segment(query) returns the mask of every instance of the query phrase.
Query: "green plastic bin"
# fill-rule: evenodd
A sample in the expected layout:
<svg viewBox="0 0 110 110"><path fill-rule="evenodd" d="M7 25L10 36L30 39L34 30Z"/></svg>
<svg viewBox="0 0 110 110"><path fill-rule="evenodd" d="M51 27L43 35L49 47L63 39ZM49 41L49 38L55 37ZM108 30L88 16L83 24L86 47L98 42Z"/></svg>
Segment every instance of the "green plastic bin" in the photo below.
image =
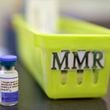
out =
<svg viewBox="0 0 110 110"><path fill-rule="evenodd" d="M58 26L59 32L60 34L46 34L40 33L24 21L21 16L17 15L14 19L14 24L16 29L17 35L17 39L18 49L20 57L35 79L38 82L49 98L55 99L68 98L91 98L100 97L104 96L107 92L110 68L110 30L93 24L67 17L62 17L59 19Z"/></svg>

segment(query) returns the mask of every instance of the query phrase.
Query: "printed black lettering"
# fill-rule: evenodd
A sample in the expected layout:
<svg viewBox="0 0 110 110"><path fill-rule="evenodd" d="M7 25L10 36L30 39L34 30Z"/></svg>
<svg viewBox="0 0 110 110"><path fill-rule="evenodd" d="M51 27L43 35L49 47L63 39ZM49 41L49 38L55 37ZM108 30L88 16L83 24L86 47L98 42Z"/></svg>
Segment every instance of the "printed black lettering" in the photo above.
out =
<svg viewBox="0 0 110 110"><path fill-rule="evenodd" d="M68 62L68 58L69 52L68 51L62 52L60 52L65 54L63 55L60 54L60 59L58 53L57 52L53 52L52 54L53 56L52 57L53 59L52 64L52 68L50 69L57 70L55 69L61 70L65 70L69 69ZM63 66L64 63L64 68Z"/></svg>
<svg viewBox="0 0 110 110"><path fill-rule="evenodd" d="M73 60L73 65L72 69L80 69L89 68L88 56L89 52L85 52L84 57L83 55L82 61L79 57L78 52L73 52L74 59ZM84 65L84 67L81 66Z"/></svg>
<svg viewBox="0 0 110 110"><path fill-rule="evenodd" d="M101 61L103 58L103 53L99 51L94 51L93 53L94 57L93 62L93 68L92 66L93 70L95 67L95 69L99 67L99 68L103 68L104 66L101 62Z"/></svg>

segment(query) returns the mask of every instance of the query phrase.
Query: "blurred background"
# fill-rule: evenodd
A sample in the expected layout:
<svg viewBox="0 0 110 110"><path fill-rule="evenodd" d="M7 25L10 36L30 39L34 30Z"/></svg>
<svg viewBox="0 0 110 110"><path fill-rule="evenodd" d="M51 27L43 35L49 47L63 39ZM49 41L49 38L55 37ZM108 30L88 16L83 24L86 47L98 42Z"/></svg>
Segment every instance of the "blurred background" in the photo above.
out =
<svg viewBox="0 0 110 110"><path fill-rule="evenodd" d="M60 13L62 14L66 14L68 16L74 17L88 21L104 26L108 28L110 27L110 0L60 0L60 6L59 4L60 9ZM16 34L15 34L13 26L11 22L12 19L14 14L20 12L21 12L23 1L24 0L0 0L0 55L8 53L12 54L16 54Z"/></svg>

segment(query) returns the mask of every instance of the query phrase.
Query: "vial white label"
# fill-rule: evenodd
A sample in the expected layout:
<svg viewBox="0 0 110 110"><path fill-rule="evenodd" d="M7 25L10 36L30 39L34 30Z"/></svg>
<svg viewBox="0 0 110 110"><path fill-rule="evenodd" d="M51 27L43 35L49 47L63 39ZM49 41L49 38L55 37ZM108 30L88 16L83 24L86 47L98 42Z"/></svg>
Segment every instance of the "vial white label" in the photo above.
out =
<svg viewBox="0 0 110 110"><path fill-rule="evenodd" d="M5 103L10 102L14 102L18 101L18 77L17 76L11 77L4 77L0 76L0 102L4 103L3 102Z"/></svg>

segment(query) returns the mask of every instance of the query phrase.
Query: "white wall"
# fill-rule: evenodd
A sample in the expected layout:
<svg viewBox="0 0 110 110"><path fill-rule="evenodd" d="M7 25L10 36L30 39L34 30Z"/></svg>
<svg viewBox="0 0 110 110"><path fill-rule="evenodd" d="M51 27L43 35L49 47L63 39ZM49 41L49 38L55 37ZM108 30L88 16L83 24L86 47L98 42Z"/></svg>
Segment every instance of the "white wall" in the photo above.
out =
<svg viewBox="0 0 110 110"><path fill-rule="evenodd" d="M110 0L60 0L61 2L61 6L63 11L65 11L76 14L77 15L79 15L83 17L91 20L91 19L95 21L95 20L106 21L106 20L110 21ZM4 45L3 44L3 38L4 34L3 36L4 25L6 21L5 20L6 16L8 15L8 16L15 12L16 4L17 1L21 1L19 0L0 0L0 46Z"/></svg>
<svg viewBox="0 0 110 110"><path fill-rule="evenodd" d="M96 21L104 22L106 21L110 21L110 0L62 0L63 2L62 8L64 12L65 11L71 13L75 14L73 15L82 16L80 17L85 18L89 20Z"/></svg>

